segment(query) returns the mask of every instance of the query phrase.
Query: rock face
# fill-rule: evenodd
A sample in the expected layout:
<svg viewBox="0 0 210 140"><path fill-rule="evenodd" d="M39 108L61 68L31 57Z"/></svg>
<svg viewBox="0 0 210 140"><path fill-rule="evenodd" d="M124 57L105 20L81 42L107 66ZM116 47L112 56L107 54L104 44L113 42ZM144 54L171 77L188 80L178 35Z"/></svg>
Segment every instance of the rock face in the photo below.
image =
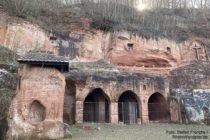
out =
<svg viewBox="0 0 210 140"><path fill-rule="evenodd" d="M137 35L127 32L123 31L125 32L118 32L115 36L115 44L113 44L113 51L111 51L111 61L116 64L118 64L124 66L148 67L154 68L157 67L171 67L175 65L179 62L181 58L178 45L174 42L165 39L155 40L150 39L148 40L142 38ZM126 34L128 34L128 37L126 37Z"/></svg>
<svg viewBox="0 0 210 140"><path fill-rule="evenodd" d="M58 70L51 68L46 68L44 69L39 67L27 66L22 66L19 73L20 75L20 80L18 84L16 97L14 99L11 106L11 110L9 124L8 139L21 138L36 138L34 137L43 138L57 138L64 137L65 133L64 131L63 116L63 106L65 86L65 78Z"/></svg>
<svg viewBox="0 0 210 140"><path fill-rule="evenodd" d="M145 39L138 35L131 32L126 31L110 32L105 32L100 30L90 29L89 23L83 23L84 28L76 24L75 26L64 33L60 33L50 34L43 31L40 27L36 26L24 21L19 20L15 22L9 22L7 15L1 15L2 20L0 26L1 26L0 31L0 44L7 47L16 52L20 55L22 55L31 50L43 50L48 51L80 61L87 62L92 62L104 59L109 62L115 65L124 70L128 70L152 72L152 73L161 71L167 73L171 69L178 66L189 62L193 60L208 60L208 44L205 39L199 38L191 38L184 42L179 43L166 39Z"/></svg>
<svg viewBox="0 0 210 140"><path fill-rule="evenodd" d="M49 36L43 30L37 26L29 23L17 18L17 19L12 18L10 17L6 14L1 12L0 15L1 22L0 25L0 45L3 46L4 46L15 52L19 55L22 55L29 51L34 50L40 50L53 51L54 49L50 44L49 40Z"/></svg>
<svg viewBox="0 0 210 140"><path fill-rule="evenodd" d="M167 74L171 70L175 68L186 64L196 60L207 61L209 60L209 42L201 38L192 38L184 42L178 43L170 40L164 39L160 39L156 40L152 39L145 39L137 35L127 31L121 31L113 33L109 32L105 32L96 30L86 31L78 27L77 30L73 30L69 31L67 40L75 47L75 60L85 62L93 62L102 59L107 61L114 65L121 70L139 72L156 73L162 73ZM59 51L63 49L61 43ZM58 41L62 42L61 37ZM67 53L65 56L69 56ZM77 41L74 40L77 39Z"/></svg>
<svg viewBox="0 0 210 140"><path fill-rule="evenodd" d="M210 106L209 102L210 98L209 84L210 86L209 80L210 72L208 68L209 68L209 63L201 63L203 62L197 63L199 62L195 63L182 67L171 72L170 89L171 90L170 95L175 98L177 98L180 103L181 110L182 116L182 121L186 123L193 122L204 122L205 118L208 117L209 119L209 113L206 117L205 115L205 111L206 109L208 113L209 111Z"/></svg>
<svg viewBox="0 0 210 140"><path fill-rule="evenodd" d="M7 116L12 99L15 95L15 91L17 82L17 75L13 74L8 71L4 69L0 69L0 106L1 104L0 113L0 139L4 140L7 132L8 127L7 120Z"/></svg>
<svg viewBox="0 0 210 140"><path fill-rule="evenodd" d="M98 93L94 96L102 94L98 91L101 91L104 95L99 98L107 100L107 104L111 108L103 109L103 106L99 107L99 114L111 114L107 119L100 121L104 121L113 123L117 123L121 120L118 119L119 111L120 111L118 107L120 97L125 93L129 95L135 95L135 99L137 103L138 109L139 114L136 114L138 117L130 121L137 123L141 123L141 122L145 123L149 121L148 114L148 106L149 98L155 93L161 93L160 97L161 96L166 99L168 91L167 90L167 84L163 78L156 76L152 76L141 74L133 74L113 72L100 72L96 73L90 72L90 73L79 71L81 72L72 71L66 75L66 79L74 81L75 88L76 92L74 103L76 104L76 109L75 120L77 123L86 122L86 115L85 111L89 111L88 107L89 103L87 101L91 94ZM107 112L102 112L107 109ZM97 116L97 112L95 115ZM105 101L100 101L103 102ZM141 116L140 114L141 111Z"/></svg>
<svg viewBox="0 0 210 140"><path fill-rule="evenodd" d="M74 82L75 81L70 80L66 80L65 96L64 97L64 106L63 119L64 119L63 121L67 124L71 124L75 123L75 109L76 107L75 108L76 95L75 97L76 93L76 88Z"/></svg>
<svg viewBox="0 0 210 140"><path fill-rule="evenodd" d="M69 64L70 68L68 73L63 74L56 69L42 66L28 65L20 66L20 77L17 87L17 93L13 101L10 109L8 138L29 138L34 139L34 136L50 138L57 139L55 138L65 137L68 132L63 122L69 124L87 122L135 123L146 123L150 121L155 121L166 122L170 121L177 122L206 122L209 118L210 83L209 78L209 42L204 39L192 37L184 42L179 43L166 39L145 39L138 35L128 31L106 32L100 30L90 29L89 20L85 20L84 28L77 25L64 33L46 33L38 27L22 21L18 24L10 24L3 18L1 22L3 26L0 29L0 43L5 46L21 55L30 50L43 50L69 58Z"/></svg>

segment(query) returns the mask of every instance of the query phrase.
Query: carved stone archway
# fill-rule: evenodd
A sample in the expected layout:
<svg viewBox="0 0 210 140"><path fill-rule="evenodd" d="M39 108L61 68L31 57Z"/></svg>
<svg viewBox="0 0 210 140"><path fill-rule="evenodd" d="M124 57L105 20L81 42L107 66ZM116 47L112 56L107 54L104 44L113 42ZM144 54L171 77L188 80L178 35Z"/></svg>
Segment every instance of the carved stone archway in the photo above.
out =
<svg viewBox="0 0 210 140"><path fill-rule="evenodd" d="M140 114L139 107L140 109L140 105L138 97L134 92L130 91L126 91L124 92L123 92L119 98L118 103L118 117L119 121L124 123L127 124L134 124L139 123Z"/></svg>
<svg viewBox="0 0 210 140"><path fill-rule="evenodd" d="M163 95L162 95L159 93L155 93L151 95L148 101L148 106L149 120L152 121L157 121L162 122L169 121L170 115L167 104L166 100Z"/></svg>
<svg viewBox="0 0 210 140"><path fill-rule="evenodd" d="M103 90L100 88L96 88L91 91L85 99L84 103L83 104L83 121L86 122L106 123L110 122L109 121L109 108L110 100Z"/></svg>
<svg viewBox="0 0 210 140"><path fill-rule="evenodd" d="M29 111L29 121L33 123L38 123L44 121L46 116L46 110L44 106L38 101L33 101L31 104Z"/></svg>
<svg viewBox="0 0 210 140"><path fill-rule="evenodd" d="M169 106L171 121L174 122L179 122L180 121L179 116L179 104L177 100L175 99L169 99Z"/></svg>

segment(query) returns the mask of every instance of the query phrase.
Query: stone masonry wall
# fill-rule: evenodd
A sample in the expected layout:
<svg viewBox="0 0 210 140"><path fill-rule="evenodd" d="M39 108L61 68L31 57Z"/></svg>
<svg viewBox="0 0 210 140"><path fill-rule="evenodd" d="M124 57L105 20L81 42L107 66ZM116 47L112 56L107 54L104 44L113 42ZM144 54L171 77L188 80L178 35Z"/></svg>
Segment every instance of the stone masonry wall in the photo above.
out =
<svg viewBox="0 0 210 140"><path fill-rule="evenodd" d="M75 81L76 89L76 122L79 123L83 122L83 103L86 97L87 97L91 90L98 88L102 89L104 91L110 102L110 119L109 119L111 123L118 123L118 102L120 95L126 91L131 91L136 94L139 107L140 116L140 121L139 123L143 122L144 123L148 122L148 103L149 97L153 94L157 92L162 94L165 98L167 100L169 91L167 91L168 87L169 86L165 83L165 79L163 78L158 77L154 77L146 75L137 74L137 75L133 74L129 75L118 74L114 75L107 73L100 74L96 74L96 73L91 76L81 76L84 74L76 75L79 73L71 73L67 75L67 79L70 78L74 80ZM143 88L143 86L146 86L146 89Z"/></svg>

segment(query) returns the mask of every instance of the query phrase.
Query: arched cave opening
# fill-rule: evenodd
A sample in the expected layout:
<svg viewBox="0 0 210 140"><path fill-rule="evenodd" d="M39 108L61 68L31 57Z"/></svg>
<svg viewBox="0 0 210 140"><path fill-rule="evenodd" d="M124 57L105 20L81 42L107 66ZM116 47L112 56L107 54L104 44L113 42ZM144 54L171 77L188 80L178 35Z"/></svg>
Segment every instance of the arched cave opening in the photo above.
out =
<svg viewBox="0 0 210 140"><path fill-rule="evenodd" d="M166 98L165 100L164 96L159 93L155 93L151 95L148 102L149 119L151 121L157 121L162 122L169 121L170 117L170 115L167 105Z"/></svg>
<svg viewBox="0 0 210 140"><path fill-rule="evenodd" d="M38 101L33 101L31 104L29 112L29 120L34 123L36 123L44 121L46 116L46 110L44 106Z"/></svg>
<svg viewBox="0 0 210 140"><path fill-rule="evenodd" d="M102 89L98 88L97 88L93 90L92 90L85 99L84 103L83 120L85 122L89 122L104 123L108 123L109 121L109 105L110 101L108 97Z"/></svg>
<svg viewBox="0 0 210 140"><path fill-rule="evenodd" d="M109 105L110 101L103 90L99 88L95 88L97 89L94 89L89 93L84 102L83 120L85 122L105 123L108 123L109 121Z"/></svg>
<svg viewBox="0 0 210 140"><path fill-rule="evenodd" d="M118 101L118 117L119 121L124 123L127 124L134 124L138 123L138 119L140 118L139 109L138 101L137 98L136 94L131 91L125 91L120 97Z"/></svg>

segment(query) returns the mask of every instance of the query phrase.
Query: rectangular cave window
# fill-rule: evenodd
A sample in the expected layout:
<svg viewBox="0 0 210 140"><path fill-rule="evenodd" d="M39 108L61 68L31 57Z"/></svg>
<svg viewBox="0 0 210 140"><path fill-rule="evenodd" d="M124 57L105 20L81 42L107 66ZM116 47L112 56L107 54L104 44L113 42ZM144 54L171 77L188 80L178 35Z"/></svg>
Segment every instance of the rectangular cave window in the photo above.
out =
<svg viewBox="0 0 210 140"><path fill-rule="evenodd" d="M57 46L58 45L57 40L57 39L56 35L51 32L49 38L50 44L53 46Z"/></svg>
<svg viewBox="0 0 210 140"><path fill-rule="evenodd" d="M146 90L146 85L143 85L143 90Z"/></svg>
<svg viewBox="0 0 210 140"><path fill-rule="evenodd" d="M167 49L167 53L171 53L171 48L169 47L165 48Z"/></svg>
<svg viewBox="0 0 210 140"><path fill-rule="evenodd" d="M131 43L128 43L127 46L129 51L133 50L133 45L135 44Z"/></svg>

